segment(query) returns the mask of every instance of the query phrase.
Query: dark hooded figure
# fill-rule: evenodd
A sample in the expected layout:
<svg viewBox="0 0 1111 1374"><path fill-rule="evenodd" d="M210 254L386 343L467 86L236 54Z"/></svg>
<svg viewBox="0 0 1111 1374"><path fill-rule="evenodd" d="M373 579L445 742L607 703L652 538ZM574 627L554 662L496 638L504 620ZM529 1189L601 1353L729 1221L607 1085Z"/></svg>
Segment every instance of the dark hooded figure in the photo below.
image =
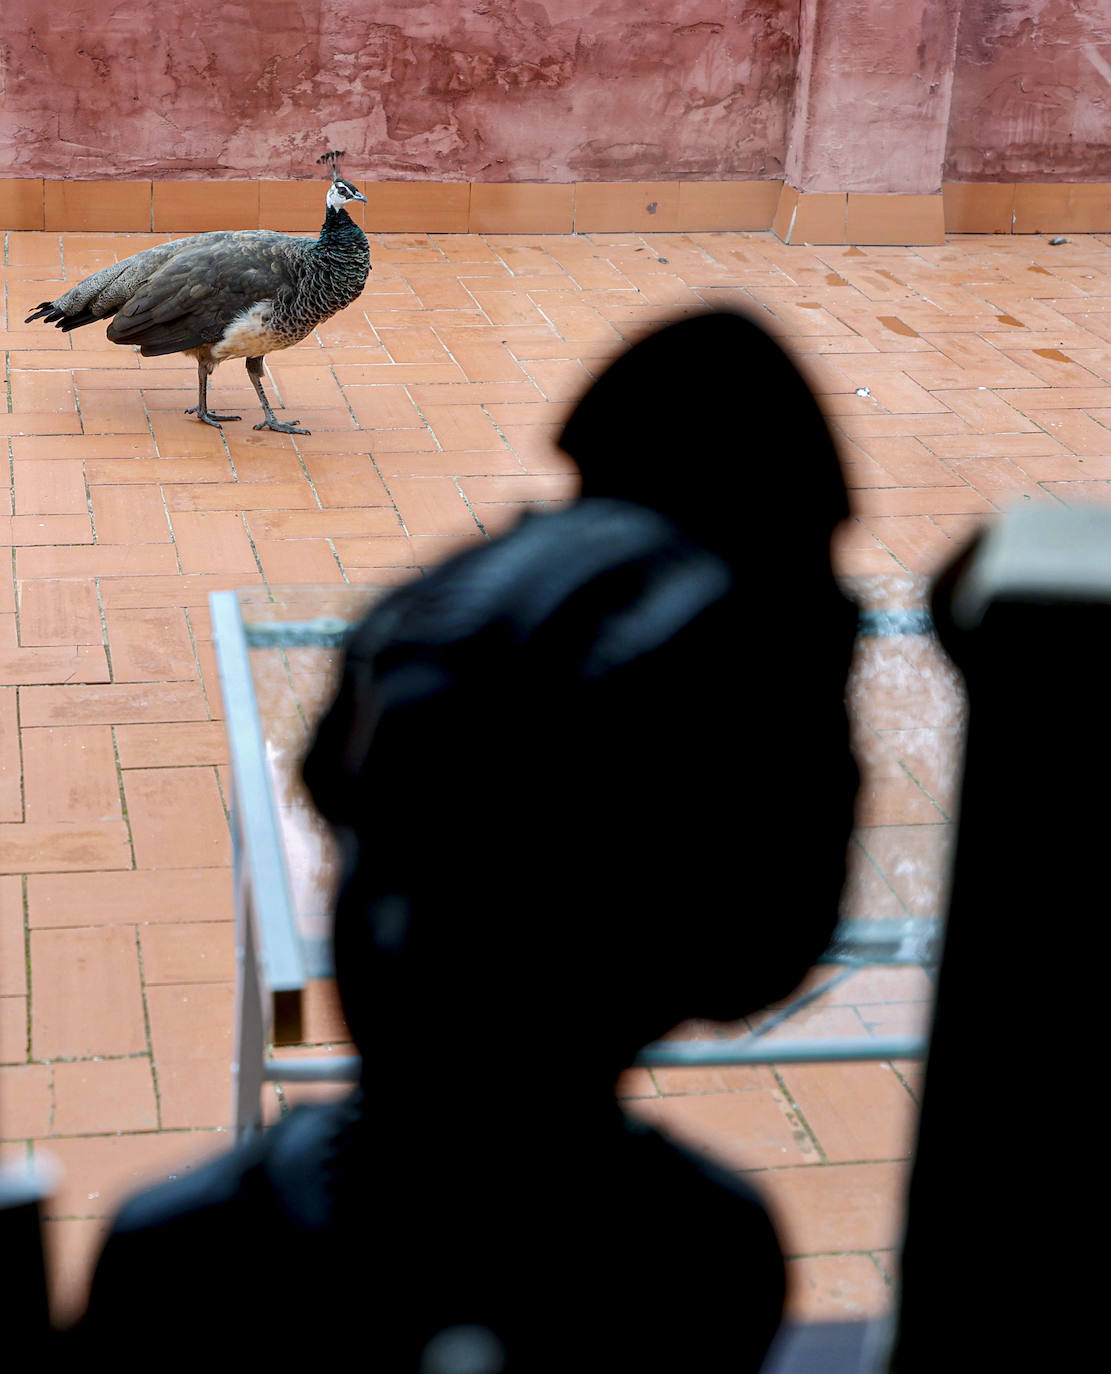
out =
<svg viewBox="0 0 1111 1374"><path fill-rule="evenodd" d="M298 1109L264 1135L188 1178L133 1199L119 1216L94 1280L86 1333L132 1338L139 1324L194 1344L230 1327L271 1351L356 1339L360 1364L381 1371L758 1370L781 1316L785 1269L767 1212L745 1182L624 1117L614 1083L642 1046L689 1017L734 1020L788 994L826 946L836 919L856 784L843 699L856 618L831 575L829 537L848 511L834 448L813 397L784 353L753 323L730 313L689 317L640 342L608 369L576 407L561 441L582 472L582 498L453 559L387 597L357 628L347 649L340 686L305 760L305 779L345 856L334 921L339 994L364 1063L361 1088L342 1106ZM781 521L763 489L769 475L791 494Z"/></svg>

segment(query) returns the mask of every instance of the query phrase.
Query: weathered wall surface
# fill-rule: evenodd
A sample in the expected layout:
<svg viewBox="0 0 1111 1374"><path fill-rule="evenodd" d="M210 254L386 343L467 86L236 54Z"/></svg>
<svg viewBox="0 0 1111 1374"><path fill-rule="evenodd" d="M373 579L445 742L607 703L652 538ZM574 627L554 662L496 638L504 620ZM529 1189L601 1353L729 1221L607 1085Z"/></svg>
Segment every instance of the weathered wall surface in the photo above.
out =
<svg viewBox="0 0 1111 1374"><path fill-rule="evenodd" d="M53 0L8 0L0 36L0 177L63 175L80 178L299 177L314 175L313 160L324 147L344 147L351 170L392 180L551 181L760 178L782 176L790 95L796 62L798 0L379 0Z"/></svg>
<svg viewBox="0 0 1111 1374"><path fill-rule="evenodd" d="M947 180L1024 180L1105 181L1111 179L1111 0L964 0L958 40L956 78L950 115L946 170Z"/></svg>
<svg viewBox="0 0 1111 1374"><path fill-rule="evenodd" d="M953 73L953 57L961 0L802 0L801 57L786 174L792 186L815 193L835 192L929 194L939 192Z"/></svg>
<svg viewBox="0 0 1111 1374"><path fill-rule="evenodd" d="M50 0L8 0L0 33L0 178L307 178L322 147L345 147L351 172L383 180L540 181L734 180L784 177L811 190L935 191L941 165L946 180L1111 180L1111 0ZM955 66L946 33L960 9Z"/></svg>

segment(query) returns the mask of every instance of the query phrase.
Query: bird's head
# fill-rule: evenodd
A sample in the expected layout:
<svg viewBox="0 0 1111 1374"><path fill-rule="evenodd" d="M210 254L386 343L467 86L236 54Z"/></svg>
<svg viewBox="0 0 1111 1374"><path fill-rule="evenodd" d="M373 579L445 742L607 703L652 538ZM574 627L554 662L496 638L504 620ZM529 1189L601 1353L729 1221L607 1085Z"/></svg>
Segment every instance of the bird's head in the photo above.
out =
<svg viewBox="0 0 1111 1374"><path fill-rule="evenodd" d="M352 184L341 178L336 178L329 187L326 198L326 203L329 208L336 210L343 210L353 202L361 202L366 203L367 198Z"/></svg>
<svg viewBox="0 0 1111 1374"><path fill-rule="evenodd" d="M340 160L345 156L341 150L327 152L317 159L318 163L329 168L332 183L327 193L326 202L328 208L337 211L345 209L349 204L356 201L366 203L366 197L352 184L343 178L340 173Z"/></svg>

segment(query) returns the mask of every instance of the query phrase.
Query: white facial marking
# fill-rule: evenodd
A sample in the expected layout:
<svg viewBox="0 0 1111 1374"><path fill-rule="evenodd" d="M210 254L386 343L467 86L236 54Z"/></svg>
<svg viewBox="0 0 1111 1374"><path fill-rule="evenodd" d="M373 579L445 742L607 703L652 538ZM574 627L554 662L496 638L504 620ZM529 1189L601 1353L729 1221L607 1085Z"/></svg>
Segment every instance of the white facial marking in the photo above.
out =
<svg viewBox="0 0 1111 1374"><path fill-rule="evenodd" d="M344 208L353 201L365 202L365 198L355 187L341 179L332 184L327 192L326 202L329 207L338 210Z"/></svg>

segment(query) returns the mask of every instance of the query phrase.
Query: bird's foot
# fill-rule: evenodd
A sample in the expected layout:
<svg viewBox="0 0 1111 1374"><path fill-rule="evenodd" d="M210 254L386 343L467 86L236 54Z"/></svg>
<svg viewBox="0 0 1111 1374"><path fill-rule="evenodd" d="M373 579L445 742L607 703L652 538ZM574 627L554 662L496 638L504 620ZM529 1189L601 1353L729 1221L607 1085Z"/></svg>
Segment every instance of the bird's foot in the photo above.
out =
<svg viewBox="0 0 1111 1374"><path fill-rule="evenodd" d="M296 422L283 422L278 420L271 414L267 414L265 420L253 426L255 430L269 429L277 432L304 435L308 435L312 432L298 426Z"/></svg>
<svg viewBox="0 0 1111 1374"><path fill-rule="evenodd" d="M188 415L195 415L203 422L217 428L221 427L221 422L239 421L242 417L238 415L212 413L198 406L187 409L184 413Z"/></svg>

